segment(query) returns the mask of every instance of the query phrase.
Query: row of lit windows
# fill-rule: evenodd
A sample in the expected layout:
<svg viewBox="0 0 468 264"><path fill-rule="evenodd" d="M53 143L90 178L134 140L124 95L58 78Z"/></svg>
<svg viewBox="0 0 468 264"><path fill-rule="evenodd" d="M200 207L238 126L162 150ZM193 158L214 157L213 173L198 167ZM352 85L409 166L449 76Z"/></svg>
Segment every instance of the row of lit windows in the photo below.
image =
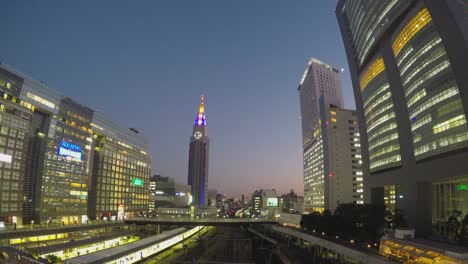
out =
<svg viewBox="0 0 468 264"><path fill-rule="evenodd" d="M360 80L360 88L362 92L370 82L377 76L385 70L385 67L383 58L379 58L374 61L361 76L362 76Z"/></svg>
<svg viewBox="0 0 468 264"><path fill-rule="evenodd" d="M372 150L377 147L399 138L398 133L393 133L380 139L374 142L370 145L369 150Z"/></svg>
<svg viewBox="0 0 468 264"><path fill-rule="evenodd" d="M387 114L382 116L382 117L377 120L370 125L368 127L367 132L370 133L370 132L381 124L387 122L387 121L392 119L395 118L395 113L393 112L391 112Z"/></svg>
<svg viewBox="0 0 468 264"><path fill-rule="evenodd" d="M369 142L373 141L375 138L383 134L392 130L394 130L397 128L397 124L394 122L392 122L378 129L373 133L369 135Z"/></svg>
<svg viewBox="0 0 468 264"><path fill-rule="evenodd" d="M406 45L418 32L420 30L432 20L431 16L426 8L424 8L413 18L411 19L409 23L405 26L397 37L392 46L393 51L396 57L400 52Z"/></svg>
<svg viewBox="0 0 468 264"><path fill-rule="evenodd" d="M411 125L411 129L413 132L417 130L419 128L426 124L430 123L432 120L431 114L427 114L429 115L423 116L423 117L419 119Z"/></svg>
<svg viewBox="0 0 468 264"><path fill-rule="evenodd" d="M462 110L463 106L460 98L451 101L441 106L437 109L437 113L439 117L445 116L446 115L457 111Z"/></svg>
<svg viewBox="0 0 468 264"><path fill-rule="evenodd" d="M434 29L426 26L430 24L431 18L427 9L421 9L402 30L394 43L394 53L397 58L401 75L406 75L403 79L403 84L405 88L405 93L410 114L411 128L413 132L414 153L417 159L446 151L448 146L452 146L465 140L466 128L466 120L459 96L459 90L450 72L445 70L450 68L450 64L439 36L433 37ZM444 135L440 133L464 125L463 132L459 129L455 130L456 135ZM406 46L410 47L403 53L405 58L398 58L398 53ZM427 41L422 45L411 42L417 34L419 37L417 41ZM445 101L449 102L437 108L437 116L434 112L435 107ZM449 119L440 117L453 113ZM414 52L415 46L422 46ZM408 61L402 64L406 57L409 57ZM422 118L418 118L421 113L425 114ZM438 82L432 80L436 77ZM419 76L416 80L412 79ZM424 85L429 87L420 87ZM428 94L432 95L427 98Z"/></svg>
<svg viewBox="0 0 468 264"><path fill-rule="evenodd" d="M87 123L90 121L88 120L84 117L68 110L66 111L67 115L68 115L74 118L78 119L83 122Z"/></svg>
<svg viewBox="0 0 468 264"><path fill-rule="evenodd" d="M444 60L446 61L443 61L430 69L432 70L426 73L422 76L415 82L405 90L405 94L407 98L412 92L413 92L421 85L444 70L450 67L450 63L448 60Z"/></svg>
<svg viewBox="0 0 468 264"><path fill-rule="evenodd" d="M433 126L433 133L436 134L440 133L449 129L460 126L467 123L466 122L465 115L463 114L450 119Z"/></svg>
<svg viewBox="0 0 468 264"><path fill-rule="evenodd" d="M400 75L404 75L405 73L413 64L415 62L422 56L424 55L433 48L440 44L441 42L441 38L439 37L435 37L435 38L425 45L413 55L409 61L404 64L405 65L401 67ZM408 56L413 50L412 48L408 50L407 54L404 55ZM402 60L398 60L398 65L400 68Z"/></svg>
<svg viewBox="0 0 468 264"><path fill-rule="evenodd" d="M430 57L425 59L423 62L413 69L414 70L407 75L409 76L404 77L403 80L403 85L406 86L419 72L423 70L434 62L443 57L446 55L445 50L442 46L441 48L437 49L436 50L431 52L431 56Z"/></svg>
<svg viewBox="0 0 468 264"><path fill-rule="evenodd" d="M370 168L371 170L376 168L386 166L390 164L398 163L401 161L401 157L398 153L398 155L394 155L381 159L375 160L370 163Z"/></svg>
<svg viewBox="0 0 468 264"><path fill-rule="evenodd" d="M0 179L9 180L20 180L20 176L19 170L0 170Z"/></svg>
<svg viewBox="0 0 468 264"><path fill-rule="evenodd" d="M421 99L425 96L426 96L426 91L423 87L423 89L416 93L413 97L409 99L407 105L408 103L408 107L410 107L415 103Z"/></svg>
<svg viewBox="0 0 468 264"><path fill-rule="evenodd" d="M415 117L426 110L431 108L435 105L458 94L459 93L458 88L455 86L446 89L439 93L434 96L428 100L425 101L425 103L418 107L411 113L410 117L413 118Z"/></svg>
<svg viewBox="0 0 468 264"><path fill-rule="evenodd" d="M372 110L384 102L389 101L390 98L391 100L391 93L389 92L387 92L369 105L365 110L365 115L368 116L371 112L372 114Z"/></svg>
<svg viewBox="0 0 468 264"><path fill-rule="evenodd" d="M379 150L374 152L370 155L370 159L373 160L378 157L386 154L391 153L400 149L400 146L398 145L391 145L384 148L379 149ZM373 163L373 161L370 162Z"/></svg>
<svg viewBox="0 0 468 264"><path fill-rule="evenodd" d="M431 151L437 150L438 148L442 148L468 140L468 133L464 132L453 135L450 135L433 141L427 144L425 144L415 149L415 155L417 156L425 153Z"/></svg>
<svg viewBox="0 0 468 264"><path fill-rule="evenodd" d="M0 114L0 119L1 123L11 128L19 129L22 130L26 130L28 125L28 121L20 119L20 118L6 114L2 114L1 116Z"/></svg>
<svg viewBox="0 0 468 264"><path fill-rule="evenodd" d="M342 12L345 16L349 29L352 33L354 45L356 46L357 58L359 65L364 61L369 51L373 46L376 40L385 29L389 21L392 21L394 16L397 15L398 9L398 4L402 4L402 2L397 0L383 0L379 1L371 2L362 1L366 3L354 3L348 7L345 2ZM373 14L381 14L378 16Z"/></svg>
<svg viewBox="0 0 468 264"><path fill-rule="evenodd" d="M379 87L379 88L372 92L372 95L366 98L363 98L364 102L364 106L366 110L367 108L367 106L369 103L374 101L375 97L379 96L382 92L387 91L387 88L388 90L390 86L388 82Z"/></svg>
<svg viewBox="0 0 468 264"><path fill-rule="evenodd" d="M397 127L395 120L395 115L391 92L389 91L390 85L384 76L375 84L365 89L367 90L363 92L363 101L367 103L365 110L366 124L369 137L369 146L370 164L371 170L387 165L385 162L380 162L387 157L384 157L378 160L378 157L385 156L389 153L394 153L399 150L399 145ZM384 64L383 59L379 58L381 64ZM384 71L384 66L382 66L380 70Z"/></svg>
<svg viewBox="0 0 468 264"><path fill-rule="evenodd" d="M380 115L388 110L393 108L393 104L394 103L390 102L380 108L369 116L366 121L367 126L369 126L369 123L372 123L374 119Z"/></svg>

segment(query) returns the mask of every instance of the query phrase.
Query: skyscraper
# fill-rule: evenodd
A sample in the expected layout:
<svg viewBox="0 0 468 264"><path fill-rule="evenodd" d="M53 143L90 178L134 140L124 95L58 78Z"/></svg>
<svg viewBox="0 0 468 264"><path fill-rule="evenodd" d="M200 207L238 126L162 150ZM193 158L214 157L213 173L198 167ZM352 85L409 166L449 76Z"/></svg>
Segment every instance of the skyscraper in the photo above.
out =
<svg viewBox="0 0 468 264"><path fill-rule="evenodd" d="M458 0L442 1L418 0L391 0L373 1L357 0L351 1L339 0L336 11L349 63L357 109L359 115L364 174L369 201L386 204L390 210L401 209L409 222L422 235L435 231L455 211L468 212L468 128L466 124L466 116L468 109L468 76L465 71L468 58L468 6L465 1Z"/></svg>
<svg viewBox="0 0 468 264"><path fill-rule="evenodd" d="M191 187L193 199L193 204L196 206L206 206L208 198L207 196L208 184L209 147L209 141L204 109L204 97L202 94L198 113L194 123L192 135L190 139L188 175L188 183Z"/></svg>
<svg viewBox="0 0 468 264"><path fill-rule="evenodd" d="M343 109L343 101L339 71L317 59L311 58L298 87L300 99L303 142L304 196L304 210L309 212L313 211L334 210L339 204L352 202L363 203L363 184L359 138L357 130L357 118L354 111Z"/></svg>

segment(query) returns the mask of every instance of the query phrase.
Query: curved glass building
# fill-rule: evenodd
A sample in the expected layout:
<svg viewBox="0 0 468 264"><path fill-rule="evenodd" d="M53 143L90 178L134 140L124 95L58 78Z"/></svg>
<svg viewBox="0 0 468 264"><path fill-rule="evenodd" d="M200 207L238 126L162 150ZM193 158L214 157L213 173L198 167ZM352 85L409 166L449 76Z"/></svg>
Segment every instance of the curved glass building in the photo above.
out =
<svg viewBox="0 0 468 264"><path fill-rule="evenodd" d="M349 63L357 109L359 113L364 177L368 202L385 203L390 210L401 209L418 234L426 234L441 231L437 228L455 211L468 212L468 188L463 188L468 182L468 127L466 123L468 107L468 75L464 72L468 61L468 4L462 0L444 1L414 0L339 0L336 12Z"/></svg>

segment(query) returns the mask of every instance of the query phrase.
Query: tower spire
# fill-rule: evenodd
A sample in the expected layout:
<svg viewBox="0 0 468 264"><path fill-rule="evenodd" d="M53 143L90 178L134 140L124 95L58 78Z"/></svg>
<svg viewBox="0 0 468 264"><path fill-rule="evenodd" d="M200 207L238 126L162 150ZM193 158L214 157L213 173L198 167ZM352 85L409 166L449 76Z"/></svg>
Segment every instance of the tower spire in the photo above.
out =
<svg viewBox="0 0 468 264"><path fill-rule="evenodd" d="M205 114L204 107L204 96L202 93L201 97L201 101L199 106L199 110L197 116L195 120L195 125L198 126L205 126L206 124Z"/></svg>

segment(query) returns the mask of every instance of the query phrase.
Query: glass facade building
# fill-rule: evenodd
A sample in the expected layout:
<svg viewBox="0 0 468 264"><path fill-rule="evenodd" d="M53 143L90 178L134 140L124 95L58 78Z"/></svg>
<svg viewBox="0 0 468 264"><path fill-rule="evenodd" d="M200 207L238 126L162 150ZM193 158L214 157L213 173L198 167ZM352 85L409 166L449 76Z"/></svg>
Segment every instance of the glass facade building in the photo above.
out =
<svg viewBox="0 0 468 264"><path fill-rule="evenodd" d="M394 107L392 94L385 70L384 60L381 56L372 61L366 69L361 73L360 80L360 86L361 94L365 110L365 117L366 131L368 135L369 145L370 170L374 171L400 165L401 164L400 145L398 138L398 127Z"/></svg>
<svg viewBox="0 0 468 264"><path fill-rule="evenodd" d="M336 9L336 13L344 42L352 79L357 109L359 113L363 160L363 171L367 180L367 201L387 204L390 209L400 209L407 217L410 224L416 227L417 234L429 234L438 220L448 217L446 213L440 213L440 208L452 199L437 187L440 181L455 187L459 179L468 179L468 128L466 122L468 107L468 77L465 72L468 55L468 6L459 1L397 0L374 1L370 0L340 0Z"/></svg>
<svg viewBox="0 0 468 264"><path fill-rule="evenodd" d="M57 92L4 64L0 64L0 196L0 221L13 222L18 224L34 222L56 221L62 223L85 223L89 217L117 216L118 212L130 215L148 210L148 189L146 185L150 176L151 161L146 151L146 143L136 130L123 129L107 120L100 114ZM124 210L120 209L121 205L125 206Z"/></svg>

